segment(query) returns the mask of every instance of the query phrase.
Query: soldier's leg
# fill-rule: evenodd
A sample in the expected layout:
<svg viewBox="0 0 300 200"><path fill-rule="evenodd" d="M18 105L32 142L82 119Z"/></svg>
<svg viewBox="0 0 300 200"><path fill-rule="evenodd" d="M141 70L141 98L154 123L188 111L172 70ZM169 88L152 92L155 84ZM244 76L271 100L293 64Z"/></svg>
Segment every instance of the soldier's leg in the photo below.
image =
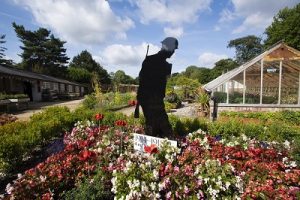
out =
<svg viewBox="0 0 300 200"><path fill-rule="evenodd" d="M162 101L157 104L156 107L156 112L157 125L158 133L159 137L165 137L170 138L173 134L172 128L168 118L168 116L165 110L165 107L163 101Z"/></svg>
<svg viewBox="0 0 300 200"><path fill-rule="evenodd" d="M153 136L153 128L152 128L154 123L153 120L153 112L151 111L151 107L147 104L141 104L141 105L145 119L145 134L148 135Z"/></svg>

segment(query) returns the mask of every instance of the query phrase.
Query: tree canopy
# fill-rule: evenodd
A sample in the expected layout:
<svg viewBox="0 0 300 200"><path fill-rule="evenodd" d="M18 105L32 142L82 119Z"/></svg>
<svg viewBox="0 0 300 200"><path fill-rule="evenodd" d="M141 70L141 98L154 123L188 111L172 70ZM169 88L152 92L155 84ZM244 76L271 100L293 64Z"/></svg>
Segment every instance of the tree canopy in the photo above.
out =
<svg viewBox="0 0 300 200"><path fill-rule="evenodd" d="M115 73L111 73L112 79L113 84L117 84L115 85L122 84L136 84L136 80L131 77L132 76L127 75L124 71L120 70L116 71Z"/></svg>
<svg viewBox="0 0 300 200"><path fill-rule="evenodd" d="M300 17L300 3L295 6L296 7L290 8L285 8L279 11L278 14L274 16L272 24L270 26L266 28L265 33L267 37L264 42L266 47L269 47L277 42L281 40L285 40L283 41L290 46L300 50L300 25L299 21Z"/></svg>
<svg viewBox="0 0 300 200"><path fill-rule="evenodd" d="M25 30L24 26L13 23L13 26L17 36L24 45L20 47L23 51L21 55L22 59L22 63L19 65L23 68L32 71L39 72L55 76L64 77L67 63L69 59L66 54L66 50L64 47L65 41L61 41L60 39L55 37L50 31L44 28L40 28L35 31Z"/></svg>
<svg viewBox="0 0 300 200"><path fill-rule="evenodd" d="M90 53L86 50L84 50L78 55L73 58L69 65L68 72L69 70L69 76L72 80L77 81L83 83L88 83L90 82L90 78L93 72L94 72L98 75L99 79L99 81L103 84L109 84L111 81L109 75L106 70L102 68L100 64L95 61Z"/></svg>
<svg viewBox="0 0 300 200"><path fill-rule="evenodd" d="M222 59L215 63L215 65L211 71L210 76L211 80L215 79L216 78L224 73L225 73L239 66L238 63L230 58L226 59Z"/></svg>
<svg viewBox="0 0 300 200"><path fill-rule="evenodd" d="M248 61L258 55L262 53L263 49L263 44L262 46L261 41L262 39L258 37L253 35L248 35L250 36L247 36L235 39L234 40L230 40L227 47L230 48L235 48L236 54L236 61L238 64L242 64Z"/></svg>
<svg viewBox="0 0 300 200"><path fill-rule="evenodd" d="M199 81L199 83L204 84L210 81L211 80L210 76L210 72L211 70L209 68L201 67L200 68L196 66L190 66L188 67L187 67L184 73L184 75L188 77L188 78L195 79Z"/></svg>
<svg viewBox="0 0 300 200"><path fill-rule="evenodd" d="M12 65L12 60L7 59L6 60L5 55L6 57L5 52L7 49L7 48L1 45L7 42L5 40L5 35L1 35L0 33L0 64L11 65Z"/></svg>

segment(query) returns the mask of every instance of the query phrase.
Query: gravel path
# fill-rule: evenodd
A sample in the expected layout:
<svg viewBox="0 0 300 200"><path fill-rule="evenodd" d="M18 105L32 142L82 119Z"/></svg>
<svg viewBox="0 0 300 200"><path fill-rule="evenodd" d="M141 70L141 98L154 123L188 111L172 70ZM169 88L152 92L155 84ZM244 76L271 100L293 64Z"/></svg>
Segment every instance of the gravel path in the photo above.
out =
<svg viewBox="0 0 300 200"><path fill-rule="evenodd" d="M171 114L181 117L188 117L193 118L198 117L197 114L196 105L194 104L183 104L183 108L182 106L181 108L172 110ZM118 111L128 116L132 115L134 113L135 107L128 107L130 108L125 108ZM142 110L140 106L140 113L142 113Z"/></svg>
<svg viewBox="0 0 300 200"><path fill-rule="evenodd" d="M75 110L83 100L83 97L82 99L67 101L63 101L45 102L30 102L29 105L28 109L17 113L12 114L15 116L21 121L26 121L30 119L30 115L31 116L36 113L40 112L44 109L53 106L64 106L68 107L71 111Z"/></svg>

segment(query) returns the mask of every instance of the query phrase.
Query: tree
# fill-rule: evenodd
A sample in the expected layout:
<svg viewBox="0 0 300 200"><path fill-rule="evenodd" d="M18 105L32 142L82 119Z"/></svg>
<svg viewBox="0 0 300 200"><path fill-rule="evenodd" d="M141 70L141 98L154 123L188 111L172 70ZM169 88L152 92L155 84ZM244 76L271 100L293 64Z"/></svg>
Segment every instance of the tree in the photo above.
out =
<svg viewBox="0 0 300 200"><path fill-rule="evenodd" d="M229 42L227 47L230 48L235 48L236 52L236 61L238 64L242 64L248 61L261 53L263 49L263 44L262 46L261 41L262 39L253 35L251 35L244 37L235 39L230 41Z"/></svg>
<svg viewBox="0 0 300 200"><path fill-rule="evenodd" d="M181 99L185 99L194 96L198 88L200 87L200 82L199 84L198 80L189 78L183 74L182 74L170 78L169 80L168 78L167 86L168 90L172 90L175 89L177 94L179 95Z"/></svg>
<svg viewBox="0 0 300 200"><path fill-rule="evenodd" d="M300 17L300 3L294 7L289 9L287 7L279 11L276 16L274 16L272 24L268 27L266 28L265 33L267 36L265 41L264 42L266 47L269 47L274 44L283 39L285 43L299 50L300 50L300 25L299 21Z"/></svg>
<svg viewBox="0 0 300 200"><path fill-rule="evenodd" d="M86 72L92 73L95 72L99 77L99 81L103 84L109 84L111 81L109 75L106 70L102 68L100 64L95 61L90 53L86 50L84 50L78 55L73 58L69 65L69 73L71 69L71 71L75 71L75 70L71 68L81 69L82 76L83 75L81 82L85 80L87 74ZM69 76L72 76L72 74L69 74ZM86 75L84 75L82 74L86 74Z"/></svg>
<svg viewBox="0 0 300 200"><path fill-rule="evenodd" d="M211 80L215 79L216 78L224 73L225 73L239 66L238 63L230 58L226 59L222 59L215 63L215 65L213 69L211 70L210 75Z"/></svg>
<svg viewBox="0 0 300 200"><path fill-rule="evenodd" d="M65 73L66 68L65 63L66 65L69 59L66 55L66 49L63 47L66 42L54 37L54 35L48 30L44 28L40 28L35 31L30 31L25 29L24 26L13 23L13 26L18 37L23 44L24 45L20 47L23 51L21 55L22 59L22 63L21 64L22 68L32 71L38 72L45 73L50 75L63 77Z"/></svg>
<svg viewBox="0 0 300 200"><path fill-rule="evenodd" d="M5 58L5 54L4 52L8 49L3 46L0 46L0 64L8 65L12 65L12 60L9 60ZM5 35L0 35L0 45L6 43L5 39Z"/></svg>
<svg viewBox="0 0 300 200"><path fill-rule="evenodd" d="M130 76L125 74L127 73L123 72L125 71L119 70L114 73L112 73L112 80L113 84L117 84L115 85L122 84L134 84L137 82Z"/></svg>
<svg viewBox="0 0 300 200"><path fill-rule="evenodd" d="M195 79L199 81L199 83L204 84L210 81L210 69L204 67L200 67L200 68L196 66L191 66L187 67L184 73L188 78Z"/></svg>
<svg viewBox="0 0 300 200"><path fill-rule="evenodd" d="M92 77L92 73L87 70L83 68L71 67L69 67L67 72L68 74L68 78L73 81L80 83L90 83Z"/></svg>

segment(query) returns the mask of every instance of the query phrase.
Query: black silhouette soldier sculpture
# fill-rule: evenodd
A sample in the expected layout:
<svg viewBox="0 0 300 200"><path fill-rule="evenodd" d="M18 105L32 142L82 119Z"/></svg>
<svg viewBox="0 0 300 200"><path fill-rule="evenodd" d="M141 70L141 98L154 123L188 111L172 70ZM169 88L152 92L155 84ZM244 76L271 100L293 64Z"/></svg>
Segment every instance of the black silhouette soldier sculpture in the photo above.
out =
<svg viewBox="0 0 300 200"><path fill-rule="evenodd" d="M141 105L145 118L146 123L145 132L147 135L164 138L165 137L169 138L172 137L172 128L169 122L167 113L166 113L164 104L163 100L165 96L166 85L168 76L171 74L172 64L168 63L166 59L170 58L178 47L178 39L171 37L167 37L161 42L162 46L161 50L157 53L153 55L147 56L143 62L141 70L139 74L139 86L137 96L138 103Z"/></svg>

